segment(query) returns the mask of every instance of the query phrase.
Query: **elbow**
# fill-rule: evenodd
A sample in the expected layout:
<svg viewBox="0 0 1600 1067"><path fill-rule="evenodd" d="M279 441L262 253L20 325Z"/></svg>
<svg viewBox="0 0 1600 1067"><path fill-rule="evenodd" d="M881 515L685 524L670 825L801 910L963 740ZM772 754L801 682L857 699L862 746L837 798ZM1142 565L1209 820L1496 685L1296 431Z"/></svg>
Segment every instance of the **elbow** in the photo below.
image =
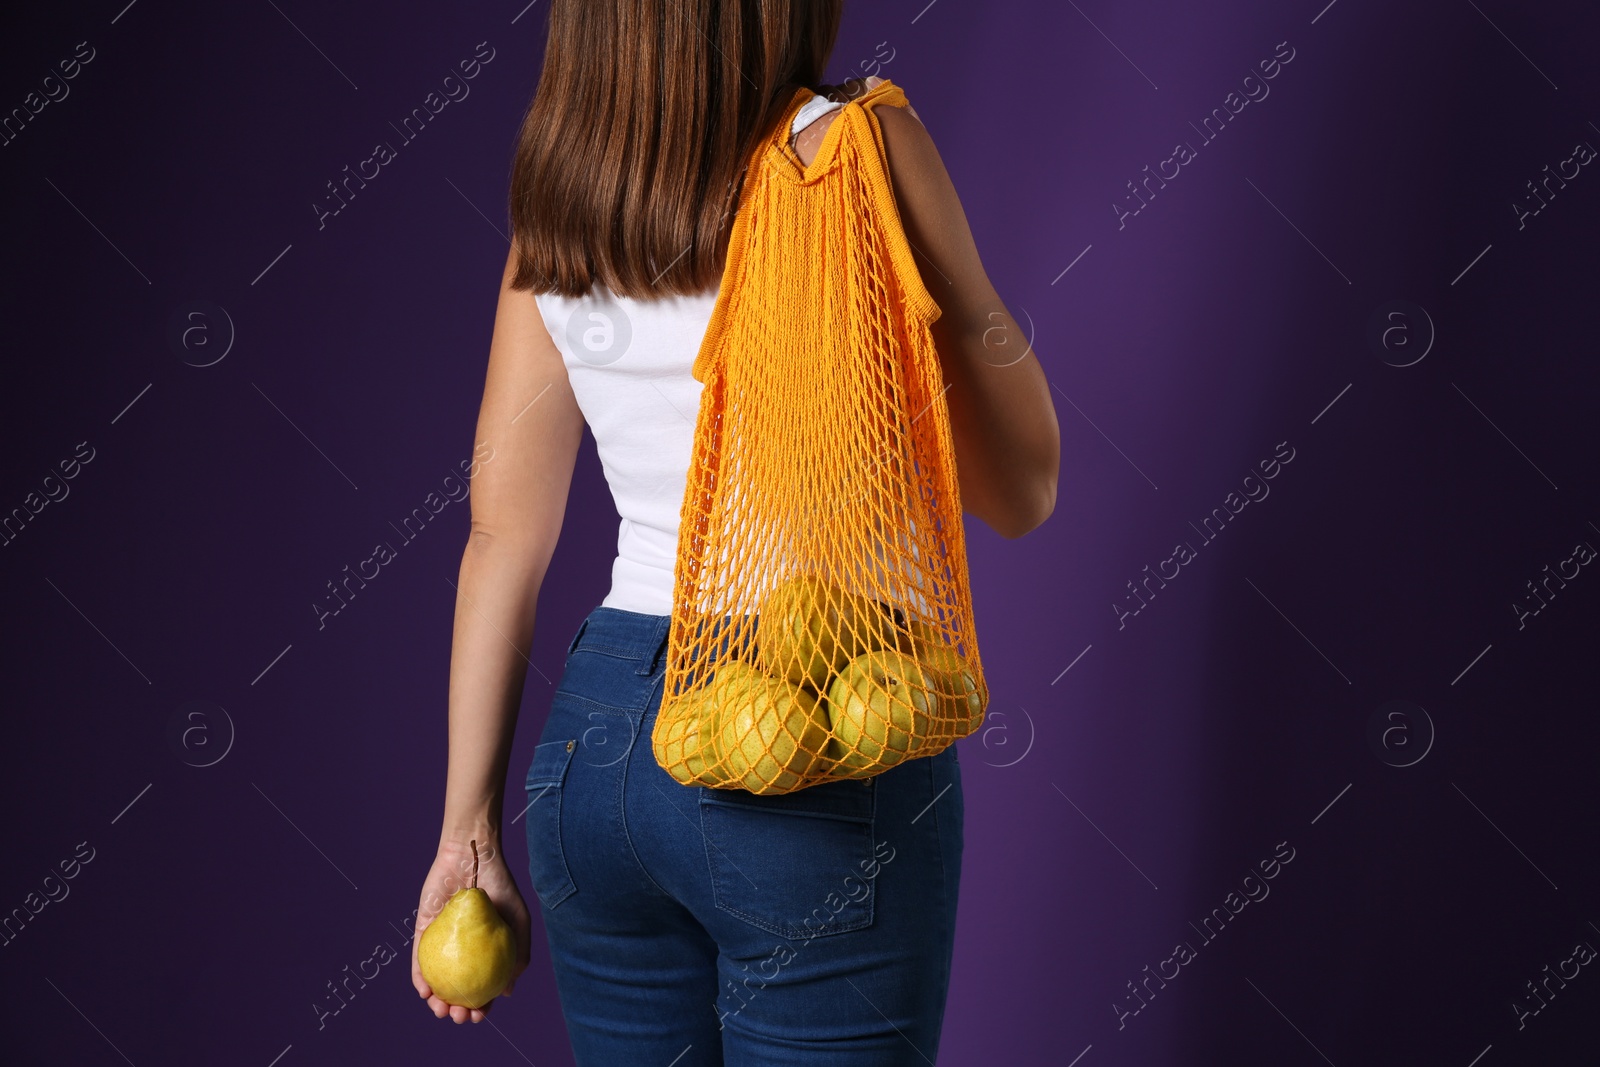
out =
<svg viewBox="0 0 1600 1067"><path fill-rule="evenodd" d="M474 520L463 553L463 563L504 573L504 580L518 580L532 576L536 583L541 581L553 556L555 546L553 539L534 537L521 532L511 532Z"/></svg>
<svg viewBox="0 0 1600 1067"><path fill-rule="evenodd" d="M1054 513L1060 464L1060 442L1052 408L1046 408L1049 415L1049 432L1037 444L1024 468L1027 472L1012 493L1012 503L1005 521L994 527L1006 539L1018 539L1042 525Z"/></svg>
<svg viewBox="0 0 1600 1067"><path fill-rule="evenodd" d="M1004 538L1011 540L1019 539L1044 523L1053 512L1056 498L1056 478L1052 475L1040 483L1032 494L1009 513L990 522L991 527Z"/></svg>

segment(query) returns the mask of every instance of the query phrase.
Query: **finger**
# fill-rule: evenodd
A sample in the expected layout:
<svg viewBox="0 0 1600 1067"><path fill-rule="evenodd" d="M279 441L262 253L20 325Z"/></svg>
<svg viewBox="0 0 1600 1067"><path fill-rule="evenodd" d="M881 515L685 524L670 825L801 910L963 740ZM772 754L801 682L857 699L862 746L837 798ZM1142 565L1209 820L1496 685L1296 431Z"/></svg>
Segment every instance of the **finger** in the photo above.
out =
<svg viewBox="0 0 1600 1067"><path fill-rule="evenodd" d="M437 1018L443 1019L448 1015L450 1006L441 999L436 996L430 996L428 1000L428 1005Z"/></svg>

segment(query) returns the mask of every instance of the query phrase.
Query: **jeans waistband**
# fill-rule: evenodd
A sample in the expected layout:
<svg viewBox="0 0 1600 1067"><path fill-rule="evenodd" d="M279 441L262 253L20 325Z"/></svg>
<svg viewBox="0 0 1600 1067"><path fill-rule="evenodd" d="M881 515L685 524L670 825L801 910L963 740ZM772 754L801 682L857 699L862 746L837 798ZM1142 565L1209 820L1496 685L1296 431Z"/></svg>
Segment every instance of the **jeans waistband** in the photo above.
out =
<svg viewBox="0 0 1600 1067"><path fill-rule="evenodd" d="M635 675L646 678L664 670L672 616L647 614L602 605L593 609L583 621L569 643L568 656L577 650L587 648L635 661ZM698 644L700 640L719 641L717 656L733 655L747 657L753 648L760 617L725 615L708 622L696 623L690 639ZM679 681L680 689L698 684L698 672L691 666ZM700 647L688 652L690 664L699 659Z"/></svg>
<svg viewBox="0 0 1600 1067"><path fill-rule="evenodd" d="M581 648L594 648L639 661L635 673L644 676L652 674L660 664L664 656L671 616L647 614L601 605L593 609L580 625L569 643L568 655Z"/></svg>

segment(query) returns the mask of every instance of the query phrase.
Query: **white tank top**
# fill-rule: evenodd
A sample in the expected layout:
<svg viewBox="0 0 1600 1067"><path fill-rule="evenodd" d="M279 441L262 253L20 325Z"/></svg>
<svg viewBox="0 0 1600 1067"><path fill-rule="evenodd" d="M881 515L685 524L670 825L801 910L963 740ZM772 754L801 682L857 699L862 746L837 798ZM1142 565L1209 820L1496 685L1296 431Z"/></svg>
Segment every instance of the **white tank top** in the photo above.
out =
<svg viewBox="0 0 1600 1067"><path fill-rule="evenodd" d="M590 429L620 521L610 589L602 605L656 616L671 614L678 527L702 385L690 374L717 297L718 285L699 294L638 300L617 295L598 282L589 295L575 299L552 293L535 294L540 313L562 356L577 403ZM799 109L791 128L795 133L824 113L843 105L815 96Z"/></svg>

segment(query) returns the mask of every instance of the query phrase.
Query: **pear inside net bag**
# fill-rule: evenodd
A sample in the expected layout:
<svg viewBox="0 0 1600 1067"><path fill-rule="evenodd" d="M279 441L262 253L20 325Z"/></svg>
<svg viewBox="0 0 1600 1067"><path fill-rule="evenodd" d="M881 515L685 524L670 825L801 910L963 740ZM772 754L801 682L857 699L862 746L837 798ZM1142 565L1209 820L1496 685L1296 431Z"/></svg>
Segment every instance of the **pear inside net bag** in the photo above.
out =
<svg viewBox="0 0 1600 1067"><path fill-rule="evenodd" d="M945 388L929 327L940 311L920 281L896 211L873 106L906 106L903 93L887 80L842 108L817 160L805 169L777 132L754 155L731 233L724 279L693 374L703 385L680 524L662 703L651 735L655 759L679 783L776 795L834 779L870 777L909 759L932 756L979 727L989 700L976 642ZM801 90L777 127L783 132L809 92Z"/></svg>

